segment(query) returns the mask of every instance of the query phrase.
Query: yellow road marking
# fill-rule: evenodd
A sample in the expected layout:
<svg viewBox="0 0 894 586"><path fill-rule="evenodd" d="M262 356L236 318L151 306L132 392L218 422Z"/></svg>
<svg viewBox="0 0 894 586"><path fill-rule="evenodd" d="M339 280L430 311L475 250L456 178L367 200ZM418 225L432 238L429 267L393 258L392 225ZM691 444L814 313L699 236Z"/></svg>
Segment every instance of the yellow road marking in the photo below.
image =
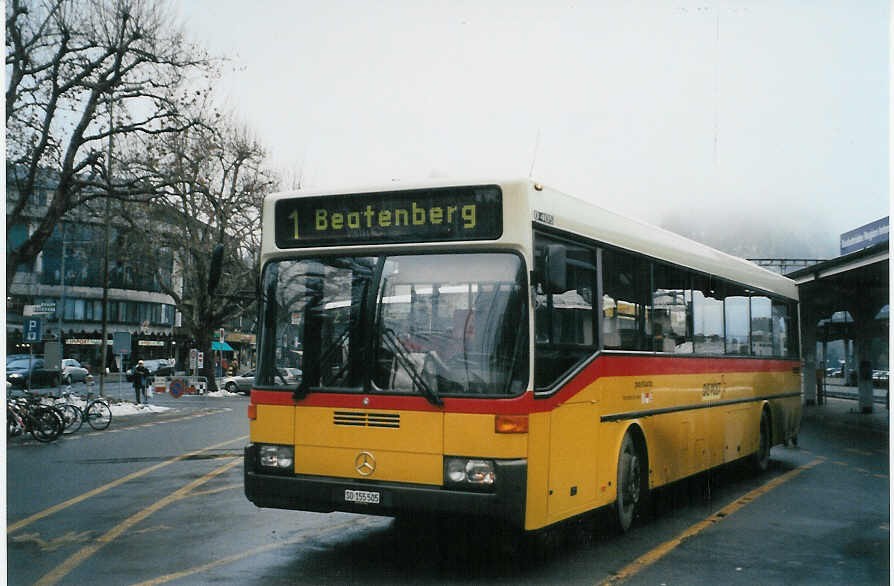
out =
<svg viewBox="0 0 894 586"><path fill-rule="evenodd" d="M206 490L202 491L197 491L188 496L191 497L205 496L222 492L229 490L238 489L244 489L244 481L237 484L233 484Z"/></svg>
<svg viewBox="0 0 894 586"><path fill-rule="evenodd" d="M196 488L204 484L217 476L242 463L242 459L238 457L184 486L153 504L132 515L101 536L93 543L84 547L35 583L39 586L49 586L57 583L106 545L112 542L138 523L170 504L179 500Z"/></svg>
<svg viewBox="0 0 894 586"><path fill-rule="evenodd" d="M27 533L15 536L10 538L12 542L19 543L32 543L39 547L41 551L54 551L66 545L88 542L92 538L93 531L87 531L80 533L69 532L61 536L52 539L48 541L42 538L39 533Z"/></svg>
<svg viewBox="0 0 894 586"><path fill-rule="evenodd" d="M226 557L198 566L135 584L134 586L157 586L175 580L203 572L247 558L267 551L298 543L314 537L318 537L341 530L353 525L372 522L367 520L353 520L322 529L312 534L303 534L280 542L272 543Z"/></svg>
<svg viewBox="0 0 894 586"><path fill-rule="evenodd" d="M658 546L636 559L611 577L601 582L599 586L606 586L619 583L631 577L659 560L685 541L734 513L757 498L799 475L803 471L810 469L825 461L825 458L820 457L809 463L788 472L751 491L707 518L692 526L676 537Z"/></svg>
<svg viewBox="0 0 894 586"><path fill-rule="evenodd" d="M228 444L247 439L248 435L242 436L175 457L127 475L90 491L41 511L7 526L7 534L12 533L29 525L34 522L47 517L60 511L135 479L174 463L210 450L218 448Z"/></svg>

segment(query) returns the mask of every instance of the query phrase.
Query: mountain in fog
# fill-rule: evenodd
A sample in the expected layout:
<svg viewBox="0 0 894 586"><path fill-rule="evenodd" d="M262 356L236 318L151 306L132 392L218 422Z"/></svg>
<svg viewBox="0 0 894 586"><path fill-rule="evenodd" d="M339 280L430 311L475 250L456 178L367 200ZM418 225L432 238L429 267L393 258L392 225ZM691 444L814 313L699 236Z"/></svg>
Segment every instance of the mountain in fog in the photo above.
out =
<svg viewBox="0 0 894 586"><path fill-rule="evenodd" d="M740 210L733 213L700 216L696 214L685 216L673 212L664 215L658 224L663 228L734 255L745 258L781 258L826 259L838 256L840 233L830 229L826 222L815 218L811 220L803 214L799 217L791 215L768 216L757 210L744 212Z"/></svg>

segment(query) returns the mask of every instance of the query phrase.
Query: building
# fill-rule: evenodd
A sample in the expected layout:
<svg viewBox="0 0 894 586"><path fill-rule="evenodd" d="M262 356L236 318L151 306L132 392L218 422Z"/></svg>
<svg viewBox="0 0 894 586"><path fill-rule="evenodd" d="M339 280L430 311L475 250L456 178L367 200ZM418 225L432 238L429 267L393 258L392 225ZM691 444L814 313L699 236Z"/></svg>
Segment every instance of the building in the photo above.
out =
<svg viewBox="0 0 894 586"><path fill-rule="evenodd" d="M170 250L149 247L137 237L133 237L124 221L113 218L107 230L103 214L84 206L69 213L56 227L39 255L31 262L19 266L7 294L7 354L43 353L43 341L63 339L63 357L77 359L97 372L101 366L104 261L107 253L109 272L107 337L108 348L106 366L111 371L127 369L138 358L175 358L177 370L187 370L193 341L180 330L181 320L171 297L161 290L159 279L171 283L178 295L188 294L174 254ZM254 362L256 325L254 317L242 315L225 327L225 341L230 350L208 358L226 364L235 358L246 367ZM55 184L55 172L43 171L33 205L25 214L26 220L10 227L7 233L7 250L20 245L34 229L51 199ZM29 305L43 308L41 341L30 344L23 340L24 315ZM116 332L129 332L133 338L129 355L112 355L112 339ZM7 181L7 210L17 197L14 181ZM8 165L7 176L13 171Z"/></svg>
<svg viewBox="0 0 894 586"><path fill-rule="evenodd" d="M63 339L63 357L76 358L96 372L101 362L103 267L106 250L106 232L104 220L86 208L71 212L56 226L43 251L31 262L19 266L7 293L6 332L8 354L28 353L29 345L23 339L23 316L27 306L38 305L49 312L42 314L42 340L30 346L35 355L43 352L43 341ZM128 242L126 226L112 221L108 231L109 276L107 329L109 344L114 332L125 331L133 335L132 353L127 357L107 355L110 370L125 368L136 358L169 358L177 354L177 317L172 298L160 291L156 274L174 276L174 257L165 251L152 250L134 254L140 247ZM19 246L33 229L53 194L55 173L45 170L40 176L34 204L26 211L25 220L10 227L7 232L7 250ZM9 180L7 184L7 210L17 197L15 181ZM7 176L12 171L8 165Z"/></svg>

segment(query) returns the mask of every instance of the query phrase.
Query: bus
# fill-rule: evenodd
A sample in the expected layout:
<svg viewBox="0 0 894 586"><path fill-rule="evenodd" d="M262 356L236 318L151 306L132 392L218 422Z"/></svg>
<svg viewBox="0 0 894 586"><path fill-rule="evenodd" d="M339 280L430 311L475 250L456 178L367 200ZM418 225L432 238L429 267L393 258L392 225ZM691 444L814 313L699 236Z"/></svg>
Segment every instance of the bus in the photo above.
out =
<svg viewBox="0 0 894 586"><path fill-rule="evenodd" d="M483 522L535 531L598 509L609 510L614 524L625 532L640 514L651 490L733 461L744 460L759 471L767 469L771 446L797 440L801 414L797 289L791 280L706 246L524 179L270 195L264 202L257 372L248 407L250 442L245 449L245 496L259 507L325 512L341 511L388 516L480 517ZM303 372L298 384L279 375L287 367Z"/></svg>

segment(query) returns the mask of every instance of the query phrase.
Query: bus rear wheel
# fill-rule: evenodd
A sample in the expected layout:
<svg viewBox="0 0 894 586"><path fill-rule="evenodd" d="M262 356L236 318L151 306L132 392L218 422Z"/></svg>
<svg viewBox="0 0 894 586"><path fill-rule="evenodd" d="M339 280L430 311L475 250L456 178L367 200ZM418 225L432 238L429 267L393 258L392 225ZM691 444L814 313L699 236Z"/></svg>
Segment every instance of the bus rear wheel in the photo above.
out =
<svg viewBox="0 0 894 586"><path fill-rule="evenodd" d="M759 426L759 445L757 450L751 457L751 467L757 473L762 473L767 471L769 465L771 442L771 437L770 419L767 410L763 409L761 415Z"/></svg>
<svg viewBox="0 0 894 586"><path fill-rule="evenodd" d="M615 506L617 528L623 533L628 531L636 518L641 515L646 500L648 483L645 452L629 431L624 436L619 455L617 478L617 496Z"/></svg>

